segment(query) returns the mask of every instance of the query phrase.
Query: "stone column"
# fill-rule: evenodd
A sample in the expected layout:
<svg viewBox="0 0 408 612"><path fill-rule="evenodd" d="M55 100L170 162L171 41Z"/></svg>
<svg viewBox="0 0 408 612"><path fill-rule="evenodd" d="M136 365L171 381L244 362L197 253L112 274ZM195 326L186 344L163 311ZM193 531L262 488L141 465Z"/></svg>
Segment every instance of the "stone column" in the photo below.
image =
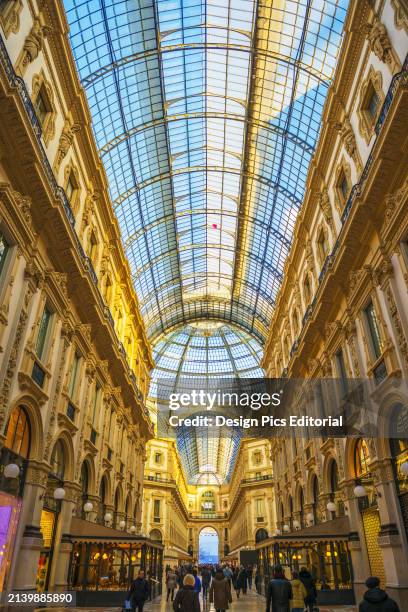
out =
<svg viewBox="0 0 408 612"><path fill-rule="evenodd" d="M350 540L349 545L352 567L356 600L360 601L366 589L365 585L365 581L370 574L370 566L367 552L365 544L365 537L360 509L359 510L358 500L354 495L355 479L341 482L341 485L343 491L346 511L350 521Z"/></svg>
<svg viewBox="0 0 408 612"><path fill-rule="evenodd" d="M387 458L374 462L370 466L373 475L377 493L377 500L381 525L378 542L382 552L386 577L386 586L387 592L393 591L391 597L397 600L401 606L408 600L408 569L406 561L408 555L406 538L404 534L404 528L399 509L399 501L394 480L393 468L391 459Z"/></svg>
<svg viewBox="0 0 408 612"><path fill-rule="evenodd" d="M64 486L66 493L65 499L61 502L61 510L56 531L53 556L48 591L66 591L68 583L68 572L70 555L72 548L68 535L71 531L71 523L76 507L78 496L80 493L80 488L77 483L65 481Z"/></svg>

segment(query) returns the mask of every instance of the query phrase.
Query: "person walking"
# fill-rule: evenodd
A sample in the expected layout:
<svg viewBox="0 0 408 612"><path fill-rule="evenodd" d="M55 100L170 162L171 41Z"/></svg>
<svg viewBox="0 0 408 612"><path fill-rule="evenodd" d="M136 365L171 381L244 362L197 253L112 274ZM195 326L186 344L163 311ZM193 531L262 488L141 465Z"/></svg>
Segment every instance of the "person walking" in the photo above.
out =
<svg viewBox="0 0 408 612"><path fill-rule="evenodd" d="M256 591L259 594L261 594L261 582L262 584L261 576L258 569L256 571L254 580Z"/></svg>
<svg viewBox="0 0 408 612"><path fill-rule="evenodd" d="M401 612L396 602L388 596L388 594L383 589L379 588L380 584L380 580L376 577L370 577L366 580L365 584L368 590L364 594L363 599L359 605L359 612Z"/></svg>
<svg viewBox="0 0 408 612"><path fill-rule="evenodd" d="M193 575L195 580L194 590L196 591L198 595L201 593L201 589L202 587L200 578L198 576L198 569L195 567L192 572Z"/></svg>
<svg viewBox="0 0 408 612"><path fill-rule="evenodd" d="M231 569L228 565L226 565L223 570L224 575L227 580L228 580L230 588L231 590L232 583L233 573Z"/></svg>
<svg viewBox="0 0 408 612"><path fill-rule="evenodd" d="M253 573L253 569L252 566L248 566L246 569L247 574L248 586L249 590L252 590Z"/></svg>
<svg viewBox="0 0 408 612"><path fill-rule="evenodd" d="M313 607L317 600L317 591L314 579L306 567L302 567L299 573L299 578L304 585L306 589L307 593L305 600L305 606L309 612L313 612Z"/></svg>
<svg viewBox="0 0 408 612"><path fill-rule="evenodd" d="M237 598L239 599L241 590L244 594L246 594L247 588L247 574L245 569L241 564L236 580L236 588Z"/></svg>
<svg viewBox="0 0 408 612"><path fill-rule="evenodd" d="M146 601L149 597L149 586L148 582L145 578L145 574L143 570L138 571L138 576L132 583L130 589L127 595L127 599L131 604L131 608L133 611L142 612Z"/></svg>
<svg viewBox="0 0 408 612"><path fill-rule="evenodd" d="M166 576L166 580L167 596L166 601L169 601L170 596L172 602L174 599L174 592L177 586L177 576L175 572L170 569L169 570Z"/></svg>
<svg viewBox="0 0 408 612"><path fill-rule="evenodd" d="M292 589L291 612L303 612L305 607L305 599L307 596L307 591L304 585L300 579L298 572L294 571L292 574L292 578L291 583Z"/></svg>
<svg viewBox="0 0 408 612"><path fill-rule="evenodd" d="M266 611L271 612L271 605L272 607L272 612L290 612L290 602L292 599L292 587L290 581L285 576L281 565L276 565L273 569L273 577L269 584L267 592L267 598Z"/></svg>
<svg viewBox="0 0 408 612"><path fill-rule="evenodd" d="M211 577L212 579L211 573L208 567L204 567L201 572L201 581L202 585L203 599L206 600L208 594L208 590L211 582Z"/></svg>
<svg viewBox="0 0 408 612"><path fill-rule="evenodd" d="M210 603L213 603L215 608L217 612L224 612L229 609L229 604L232 603L232 599L230 585L228 580L225 576L223 571L220 567L216 572L216 573L211 583L209 594Z"/></svg>
<svg viewBox="0 0 408 612"><path fill-rule="evenodd" d="M174 612L201 612L201 608L198 593L194 590L195 582L195 577L191 574L186 574L183 580L183 586L177 593L173 603L173 608Z"/></svg>

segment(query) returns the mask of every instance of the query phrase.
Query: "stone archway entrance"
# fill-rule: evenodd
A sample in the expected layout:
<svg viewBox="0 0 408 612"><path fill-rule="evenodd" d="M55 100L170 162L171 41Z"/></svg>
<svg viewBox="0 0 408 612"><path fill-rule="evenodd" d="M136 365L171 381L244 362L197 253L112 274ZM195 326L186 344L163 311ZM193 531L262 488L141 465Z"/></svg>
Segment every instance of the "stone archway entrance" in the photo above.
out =
<svg viewBox="0 0 408 612"><path fill-rule="evenodd" d="M219 535L217 531L212 527L205 527L200 531L199 538L199 563L201 564L210 563L215 564L219 562Z"/></svg>

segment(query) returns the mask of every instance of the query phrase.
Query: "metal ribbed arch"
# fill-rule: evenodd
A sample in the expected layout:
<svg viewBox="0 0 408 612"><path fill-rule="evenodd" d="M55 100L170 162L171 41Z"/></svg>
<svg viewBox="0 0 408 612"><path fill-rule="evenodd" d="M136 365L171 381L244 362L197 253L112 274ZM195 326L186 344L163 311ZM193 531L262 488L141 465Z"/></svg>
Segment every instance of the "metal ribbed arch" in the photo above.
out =
<svg viewBox="0 0 408 612"><path fill-rule="evenodd" d="M183 120L200 119L208 118L217 119L229 119L243 123L249 123L268 132L276 133L282 136L286 136L307 152L313 154L314 148L309 144L294 134L288 133L286 135L284 129L274 125L271 125L264 121L257 121L250 117L246 119L242 117L224 113L189 113L191 114L175 115L166 119L162 119L131 128L127 131L117 136L110 141L106 143L99 149L99 153L102 158L113 149L136 134L153 128L162 125L166 122L175 122Z"/></svg>

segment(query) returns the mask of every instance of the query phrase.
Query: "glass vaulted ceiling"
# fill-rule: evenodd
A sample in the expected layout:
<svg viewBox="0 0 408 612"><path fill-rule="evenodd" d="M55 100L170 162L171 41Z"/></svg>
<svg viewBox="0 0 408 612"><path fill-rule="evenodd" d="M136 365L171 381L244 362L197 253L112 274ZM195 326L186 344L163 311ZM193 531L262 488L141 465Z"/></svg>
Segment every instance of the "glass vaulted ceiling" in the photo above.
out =
<svg viewBox="0 0 408 612"><path fill-rule="evenodd" d="M173 341L172 367L176 372L187 367L184 353L178 354L178 369L174 361L179 345L173 331L183 329L188 338L190 360L200 363L200 351L194 356L191 321L222 321L248 350L250 337L264 343L291 242L294 224L304 195L307 171L317 142L324 101L334 73L348 0L64 0L70 27L70 37L80 76L88 97L96 141L109 181L110 191L146 326L158 360L155 376L170 376L163 365L169 344ZM216 461L198 436L184 444L189 449L194 442L198 449L188 473L198 478L204 465L224 466L216 477L224 478L239 437L233 436L234 442L227 451L218 444L217 453L225 459ZM214 375L213 368L226 366L216 359L209 371L207 359L202 375ZM212 333L216 343L219 339L218 329Z"/></svg>
<svg viewBox="0 0 408 612"><path fill-rule="evenodd" d="M91 109L96 140L109 180L111 195L150 339L154 339L173 325L198 318L214 318L236 323L264 342L291 241L294 223L304 195L306 173L316 144L324 100L333 75L348 1L342 0L65 0L74 54Z"/></svg>

